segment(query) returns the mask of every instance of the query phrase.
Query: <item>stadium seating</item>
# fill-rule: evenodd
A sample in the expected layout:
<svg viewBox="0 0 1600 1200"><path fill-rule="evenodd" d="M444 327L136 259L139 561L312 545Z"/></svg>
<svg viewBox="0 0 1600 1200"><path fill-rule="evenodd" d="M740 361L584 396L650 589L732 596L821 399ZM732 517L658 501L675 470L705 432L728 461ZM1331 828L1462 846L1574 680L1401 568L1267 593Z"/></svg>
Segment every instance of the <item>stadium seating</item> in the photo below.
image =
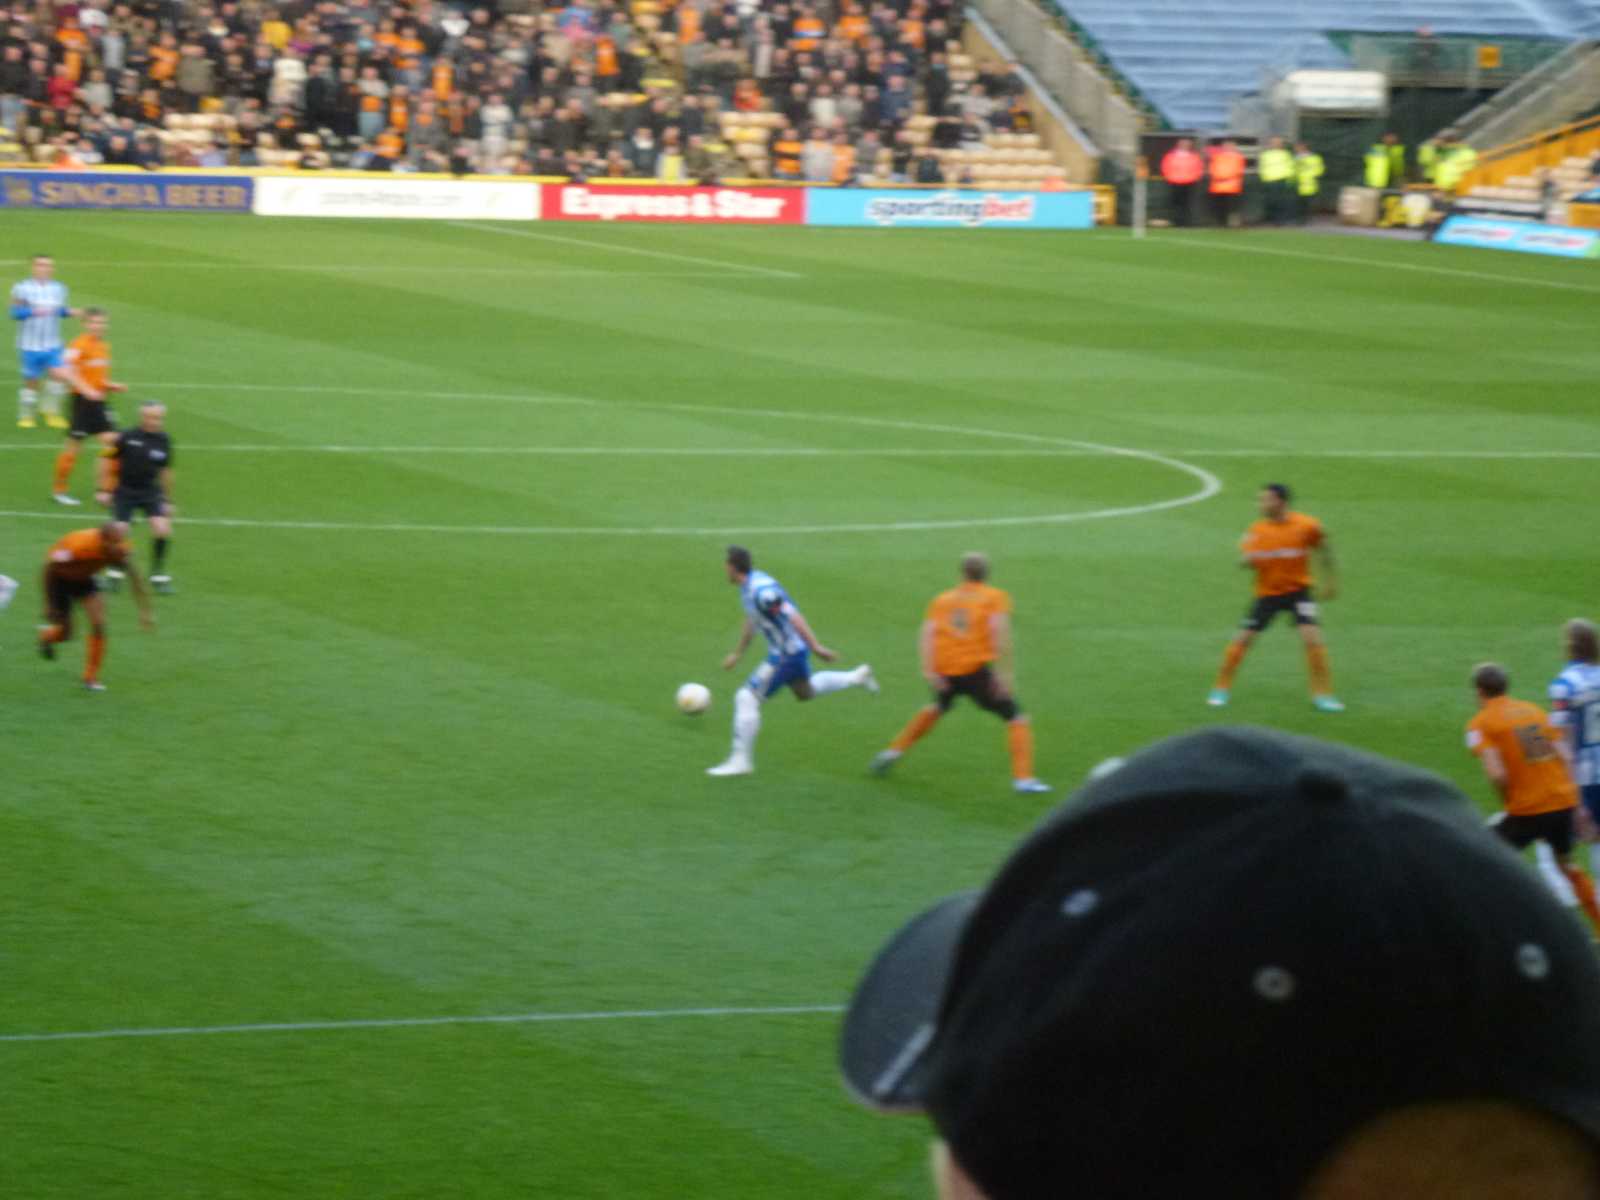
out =
<svg viewBox="0 0 1600 1200"><path fill-rule="evenodd" d="M1266 71L1291 67L1342 67L1350 64L1324 35L1329 30L1409 32L1428 26L1436 33L1575 37L1600 27L1600 7L1591 0L1522 0L1514 5L1503 0L1332 0L1314 5L1285 4L1278 0L1056 0L1111 60L1178 129L1219 129L1227 123L1230 98L1257 87Z"/></svg>

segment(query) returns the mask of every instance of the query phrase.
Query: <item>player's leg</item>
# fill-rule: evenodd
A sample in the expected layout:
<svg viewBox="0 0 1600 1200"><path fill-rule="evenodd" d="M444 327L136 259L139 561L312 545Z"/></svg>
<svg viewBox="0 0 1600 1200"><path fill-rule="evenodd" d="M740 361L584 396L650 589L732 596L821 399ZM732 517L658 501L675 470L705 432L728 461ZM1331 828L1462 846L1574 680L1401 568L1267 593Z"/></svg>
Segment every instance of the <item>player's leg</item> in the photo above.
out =
<svg viewBox="0 0 1600 1200"><path fill-rule="evenodd" d="M998 716L1005 722L1008 754L1010 758L1014 791L1026 793L1049 792L1050 786L1037 778L1034 773L1034 741L1031 720L1022 710L1014 698L1002 691L997 680L991 680L988 695L975 697L980 706Z"/></svg>
<svg viewBox="0 0 1600 1200"><path fill-rule="evenodd" d="M1597 901L1594 883L1584 871L1571 862L1571 853L1575 841L1577 809L1573 808L1539 815L1541 840L1549 845L1558 863L1561 873L1569 884L1596 932L1600 932L1600 906Z"/></svg>
<svg viewBox="0 0 1600 1200"><path fill-rule="evenodd" d="M1309 592L1296 596L1293 611L1305 652L1312 703L1321 712L1341 712L1345 706L1333 695L1328 654L1320 626L1317 622L1317 607Z"/></svg>
<svg viewBox="0 0 1600 1200"><path fill-rule="evenodd" d="M90 623L90 631L87 644L86 665L83 681L85 687L93 691L104 691L104 686L99 680L99 672L105 656L107 631L104 598L95 590L82 597L82 603Z"/></svg>
<svg viewBox="0 0 1600 1200"><path fill-rule="evenodd" d="M1249 649L1259 632L1269 624L1275 612L1270 603L1271 598L1261 597L1254 602L1241 623L1240 630L1227 645L1221 665L1207 698L1207 705L1214 707L1224 707L1229 703L1233 681Z"/></svg>
<svg viewBox="0 0 1600 1200"><path fill-rule="evenodd" d="M733 702L732 733L730 753L725 761L707 770L707 775L720 776L742 775L754 772L753 748L761 726L763 703L788 681L784 677L783 660L767 659L751 676L747 683L736 691Z"/></svg>
<svg viewBox="0 0 1600 1200"><path fill-rule="evenodd" d="M80 444L85 435L77 428L77 419L75 414L74 426L68 433L62 449L55 462L52 490L52 498L58 503L70 506L77 506L80 502L69 494L70 479L78 457Z"/></svg>
<svg viewBox="0 0 1600 1200"><path fill-rule="evenodd" d="M862 664L850 671L823 671L810 675L803 694L800 686L792 685L798 698L805 700L854 687L860 687L874 694L880 692L879 684L869 665Z"/></svg>
<svg viewBox="0 0 1600 1200"><path fill-rule="evenodd" d="M19 351L21 382L18 393L18 414L17 423L19 428L31 429L37 426L36 413L38 405L38 391L43 370L35 351Z"/></svg>
<svg viewBox="0 0 1600 1200"><path fill-rule="evenodd" d="M56 645L69 639L71 635L71 595L64 581L60 580L47 567L42 576L42 589L45 599L44 622L39 631L38 648L41 656L48 660L54 660Z"/></svg>
<svg viewBox="0 0 1600 1200"><path fill-rule="evenodd" d="M39 408L46 425L53 429L66 430L70 424L62 415L63 402L68 393L68 375L62 364L62 350L53 351L50 365L44 376Z"/></svg>
<svg viewBox="0 0 1600 1200"><path fill-rule="evenodd" d="M1583 785L1580 791L1582 805L1589 819L1586 823L1589 846L1590 873L1592 878L1600 879L1600 784Z"/></svg>
<svg viewBox="0 0 1600 1200"><path fill-rule="evenodd" d="M153 537L152 547L151 583L154 590L162 594L169 594L173 591L171 577L166 568L166 561L172 534L172 522L163 499L157 509L151 512L150 523Z"/></svg>
<svg viewBox="0 0 1600 1200"><path fill-rule="evenodd" d="M875 773L884 775L918 741L928 733L951 706L959 692L956 680L944 679L942 687L936 689L933 701L919 710L891 741L889 745L873 758L869 768Z"/></svg>

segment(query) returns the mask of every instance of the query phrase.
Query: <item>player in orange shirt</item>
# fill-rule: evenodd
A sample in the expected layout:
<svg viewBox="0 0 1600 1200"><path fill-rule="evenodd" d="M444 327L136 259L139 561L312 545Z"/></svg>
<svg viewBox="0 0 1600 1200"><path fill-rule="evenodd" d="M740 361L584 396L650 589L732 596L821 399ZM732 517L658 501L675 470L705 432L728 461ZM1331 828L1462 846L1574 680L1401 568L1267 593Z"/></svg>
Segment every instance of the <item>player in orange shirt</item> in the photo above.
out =
<svg viewBox="0 0 1600 1200"><path fill-rule="evenodd" d="M1033 775L1033 738L1030 719L1022 713L1014 697L1014 652L1011 624L1012 601L1006 592L987 583L991 565L984 554L972 552L961 559L961 583L937 596L929 605L919 635L919 655L923 675L934 691L934 701L920 710L870 765L874 773L885 774L950 708L957 697L965 695L1006 722L1014 790L1025 793L1046 792L1052 789Z"/></svg>
<svg viewBox="0 0 1600 1200"><path fill-rule="evenodd" d="M77 507L81 502L69 494L68 487L82 441L92 436L107 446L114 440L115 429L106 399L107 394L126 391L126 385L110 380L111 349L104 339L109 319L102 308L84 309L84 332L70 343L65 353L65 369L73 394L72 417L65 444L56 461L52 496L57 503Z"/></svg>
<svg viewBox="0 0 1600 1200"><path fill-rule="evenodd" d="M72 628L72 604L81 603L91 623L83 685L95 693L106 690L98 678L106 647L106 627L104 603L95 576L110 566L126 572L138 607L142 629L153 630L154 620L148 596L139 575L129 558L131 547L121 526L112 521L98 527L71 532L56 542L47 553L43 575L46 626L41 630L38 643L42 657L54 660L57 645L70 639Z"/></svg>
<svg viewBox="0 0 1600 1200"><path fill-rule="evenodd" d="M1251 524L1241 540L1241 566L1256 572L1255 599L1230 645L1206 703L1215 708L1229 704L1233 679L1255 637L1282 612L1294 616L1305 648L1313 705L1322 712L1340 712L1345 707L1332 693L1327 653L1317 618L1318 606L1312 590L1311 555L1316 552L1321 564L1321 593L1324 600L1332 600L1337 593L1334 560L1326 531L1319 520L1289 508L1292 493L1284 483L1268 483L1257 496L1261 519Z"/></svg>
<svg viewBox="0 0 1600 1200"><path fill-rule="evenodd" d="M1600 930L1600 913L1592 880L1569 861L1577 830L1579 794L1569 766L1567 740L1541 707L1508 696L1509 676L1499 664L1487 663L1476 666L1471 677L1480 709L1466 725L1466 747L1479 758L1505 809L1492 826L1508 844L1520 851L1539 841L1548 846L1559 874L1596 927ZM1546 872L1547 881L1562 901L1571 903L1566 891Z"/></svg>

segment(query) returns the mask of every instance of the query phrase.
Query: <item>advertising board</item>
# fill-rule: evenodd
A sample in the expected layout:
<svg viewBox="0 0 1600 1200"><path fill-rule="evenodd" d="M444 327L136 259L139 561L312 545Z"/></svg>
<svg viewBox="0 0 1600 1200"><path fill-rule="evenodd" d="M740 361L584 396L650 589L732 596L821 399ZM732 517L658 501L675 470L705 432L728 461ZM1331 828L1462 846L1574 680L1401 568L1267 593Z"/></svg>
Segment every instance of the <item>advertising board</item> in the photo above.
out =
<svg viewBox="0 0 1600 1200"><path fill-rule="evenodd" d="M255 213L264 216L393 218L479 220L537 220L541 214L539 184L469 179L414 179L394 175L374 174L357 177L302 175L291 176L265 176L255 179Z"/></svg>
<svg viewBox="0 0 1600 1200"><path fill-rule="evenodd" d="M1094 225L1094 197L1089 191L1049 192L995 192L918 189L840 189L808 189L806 221L809 225L870 227L1088 229Z"/></svg>

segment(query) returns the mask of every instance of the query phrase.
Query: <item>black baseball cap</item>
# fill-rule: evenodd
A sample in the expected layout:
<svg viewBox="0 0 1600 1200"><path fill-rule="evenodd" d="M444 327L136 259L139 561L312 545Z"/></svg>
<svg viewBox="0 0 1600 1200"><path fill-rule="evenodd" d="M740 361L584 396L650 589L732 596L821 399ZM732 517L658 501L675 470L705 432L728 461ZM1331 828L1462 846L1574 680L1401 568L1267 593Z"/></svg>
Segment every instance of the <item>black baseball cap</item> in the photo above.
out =
<svg viewBox="0 0 1600 1200"><path fill-rule="evenodd" d="M1334 1146L1381 1113L1411 1105L1462 1099L1510 1101L1554 1116L1600 1146L1600 967L1584 931L1519 858L1484 828L1464 796L1438 775L1324 741L1253 728L1216 728L1159 742L1088 783L1026 838L983 892L953 895L912 920L888 942L859 984L842 1026L841 1064L848 1090L871 1108L928 1113L960 1164L992 1200L1110 1200L1168 1195L1293 1196Z"/></svg>

